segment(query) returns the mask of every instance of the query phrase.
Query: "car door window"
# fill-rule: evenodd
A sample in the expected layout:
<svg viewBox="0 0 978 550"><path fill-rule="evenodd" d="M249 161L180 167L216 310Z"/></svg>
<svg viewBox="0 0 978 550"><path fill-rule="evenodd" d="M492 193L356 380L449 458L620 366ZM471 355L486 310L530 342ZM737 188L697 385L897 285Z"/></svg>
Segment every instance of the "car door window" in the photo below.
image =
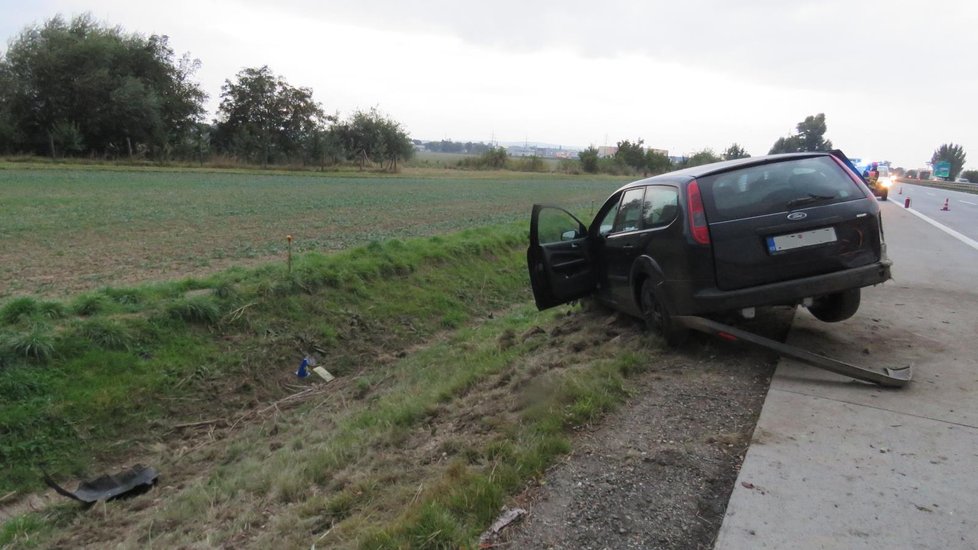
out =
<svg viewBox="0 0 978 550"><path fill-rule="evenodd" d="M539 243L543 245L582 238L585 236L581 226L577 220L569 214L561 209L555 208L546 208L540 211L538 222L538 235Z"/></svg>
<svg viewBox="0 0 978 550"><path fill-rule="evenodd" d="M672 222L676 217L678 213L678 192L676 188L668 186L649 186L645 193L643 210L644 228L662 227Z"/></svg>
<svg viewBox="0 0 978 550"><path fill-rule="evenodd" d="M634 189L625 192L614 225L612 229L612 233L631 231L636 231L641 229L643 202L645 187Z"/></svg>

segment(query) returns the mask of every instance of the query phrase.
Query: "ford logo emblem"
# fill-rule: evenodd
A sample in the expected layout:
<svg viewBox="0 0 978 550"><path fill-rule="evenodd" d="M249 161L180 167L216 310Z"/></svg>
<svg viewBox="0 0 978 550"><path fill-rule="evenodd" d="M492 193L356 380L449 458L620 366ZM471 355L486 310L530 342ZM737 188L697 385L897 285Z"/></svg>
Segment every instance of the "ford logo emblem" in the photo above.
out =
<svg viewBox="0 0 978 550"><path fill-rule="evenodd" d="M807 217L807 213L803 212L794 212L787 215L787 219L790 220L794 221L801 220Z"/></svg>

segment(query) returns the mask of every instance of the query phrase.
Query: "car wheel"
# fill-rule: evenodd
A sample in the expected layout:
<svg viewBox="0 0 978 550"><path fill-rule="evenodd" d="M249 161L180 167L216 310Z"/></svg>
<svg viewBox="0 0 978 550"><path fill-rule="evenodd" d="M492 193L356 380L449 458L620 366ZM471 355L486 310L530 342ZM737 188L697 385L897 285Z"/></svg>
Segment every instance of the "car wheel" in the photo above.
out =
<svg viewBox="0 0 978 550"><path fill-rule="evenodd" d="M647 327L662 337L670 347L678 347L688 338L689 330L682 327L678 327L672 320L671 316L660 301L656 298L654 289L655 285L649 278L643 282L640 292L641 311Z"/></svg>
<svg viewBox="0 0 978 550"><path fill-rule="evenodd" d="M832 294L819 298L814 301L813 305L808 308L811 314L823 322L837 322L845 320L853 316L859 308L861 295L860 289L856 288Z"/></svg>
<svg viewBox="0 0 978 550"><path fill-rule="evenodd" d="M888 190L884 190L881 195L880 201L886 201L888 196Z"/></svg>

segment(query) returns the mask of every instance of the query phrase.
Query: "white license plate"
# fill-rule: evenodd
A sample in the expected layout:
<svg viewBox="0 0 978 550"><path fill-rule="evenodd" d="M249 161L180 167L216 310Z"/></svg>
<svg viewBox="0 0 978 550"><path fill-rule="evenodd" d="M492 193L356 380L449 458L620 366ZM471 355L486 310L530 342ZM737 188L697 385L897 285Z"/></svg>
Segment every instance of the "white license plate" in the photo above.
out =
<svg viewBox="0 0 978 550"><path fill-rule="evenodd" d="M837 238L835 231L833 227L832 227L790 234L768 237L767 242L769 253L775 253L793 249L835 242Z"/></svg>

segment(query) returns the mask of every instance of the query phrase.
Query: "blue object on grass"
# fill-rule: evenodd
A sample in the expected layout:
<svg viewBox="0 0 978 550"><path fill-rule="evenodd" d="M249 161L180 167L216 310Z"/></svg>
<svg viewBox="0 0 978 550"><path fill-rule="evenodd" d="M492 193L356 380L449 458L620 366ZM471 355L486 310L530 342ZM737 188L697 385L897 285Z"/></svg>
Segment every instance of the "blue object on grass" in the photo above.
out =
<svg viewBox="0 0 978 550"><path fill-rule="evenodd" d="M297 377L302 378L308 377L309 375L308 367L310 363L308 357L305 357L300 364L299 368L295 373Z"/></svg>

